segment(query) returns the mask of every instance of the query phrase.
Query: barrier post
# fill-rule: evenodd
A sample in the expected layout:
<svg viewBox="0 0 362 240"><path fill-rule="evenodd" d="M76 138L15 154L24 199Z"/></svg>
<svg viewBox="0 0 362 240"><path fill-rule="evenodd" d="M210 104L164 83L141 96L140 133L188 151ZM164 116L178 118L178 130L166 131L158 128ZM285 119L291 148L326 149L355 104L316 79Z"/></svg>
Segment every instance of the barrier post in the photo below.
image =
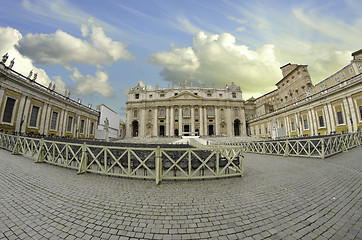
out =
<svg viewBox="0 0 362 240"><path fill-rule="evenodd" d="M79 165L79 169L77 173L77 174L81 174L86 173L87 169L88 160L87 151L87 147L85 141L82 146L82 154L81 161Z"/></svg>
<svg viewBox="0 0 362 240"><path fill-rule="evenodd" d="M44 138L41 138L40 142L40 146L38 155L36 160L35 163L40 163L44 162L45 156Z"/></svg>
<svg viewBox="0 0 362 240"><path fill-rule="evenodd" d="M156 150L155 151L155 162L156 178L156 185L160 185L159 184L161 181L161 177L162 171L161 173L162 167L162 162L161 151L160 146L157 146Z"/></svg>

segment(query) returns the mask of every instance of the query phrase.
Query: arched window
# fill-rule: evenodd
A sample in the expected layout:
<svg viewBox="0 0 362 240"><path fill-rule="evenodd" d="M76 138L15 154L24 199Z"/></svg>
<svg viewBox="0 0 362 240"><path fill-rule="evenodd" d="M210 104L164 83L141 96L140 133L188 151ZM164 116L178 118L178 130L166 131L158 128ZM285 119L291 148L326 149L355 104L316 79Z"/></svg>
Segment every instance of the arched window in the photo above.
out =
<svg viewBox="0 0 362 240"><path fill-rule="evenodd" d="M189 108L185 108L184 111L184 116L189 116Z"/></svg>
<svg viewBox="0 0 362 240"><path fill-rule="evenodd" d="M199 115L198 109L195 109L194 111L194 115L197 116Z"/></svg>
<svg viewBox="0 0 362 240"><path fill-rule="evenodd" d="M213 114L212 108L209 108L208 111L208 116L212 116Z"/></svg>
<svg viewBox="0 0 362 240"><path fill-rule="evenodd" d="M178 117L179 111L178 113L178 109L175 109L175 117Z"/></svg>
<svg viewBox="0 0 362 240"><path fill-rule="evenodd" d="M165 115L165 111L166 110L162 109L160 111L160 117L164 117Z"/></svg>
<svg viewBox="0 0 362 240"><path fill-rule="evenodd" d="M134 110L134 113L133 115L136 119L138 116L138 110Z"/></svg>

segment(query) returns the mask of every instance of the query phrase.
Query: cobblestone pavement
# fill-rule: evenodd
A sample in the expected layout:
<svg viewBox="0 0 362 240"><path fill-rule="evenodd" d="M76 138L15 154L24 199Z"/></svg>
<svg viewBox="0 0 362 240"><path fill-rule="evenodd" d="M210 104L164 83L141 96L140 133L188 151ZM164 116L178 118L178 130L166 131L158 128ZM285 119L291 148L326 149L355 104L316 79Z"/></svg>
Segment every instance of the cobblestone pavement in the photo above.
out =
<svg viewBox="0 0 362 240"><path fill-rule="evenodd" d="M12 155L4 150L0 150L0 239L202 239L206 238L223 239L362 239L361 185L362 181L362 147L325 159L313 159L245 154L245 177L216 180L169 182L164 181L157 187L153 181L126 179L90 174L77 175L75 171L43 163L35 164L31 159Z"/></svg>

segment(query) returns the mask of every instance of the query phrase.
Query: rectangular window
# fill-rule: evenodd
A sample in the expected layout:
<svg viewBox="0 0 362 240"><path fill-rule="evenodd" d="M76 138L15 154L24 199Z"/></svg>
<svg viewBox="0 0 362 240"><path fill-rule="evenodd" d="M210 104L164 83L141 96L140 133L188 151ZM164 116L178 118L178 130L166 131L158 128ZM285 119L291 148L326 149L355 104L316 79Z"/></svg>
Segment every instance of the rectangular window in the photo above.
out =
<svg viewBox="0 0 362 240"><path fill-rule="evenodd" d="M58 113L58 112L53 111L52 114L50 126L50 130L56 131L57 127Z"/></svg>
<svg viewBox="0 0 362 240"><path fill-rule="evenodd" d="M261 134L261 129L259 127L259 134Z"/></svg>
<svg viewBox="0 0 362 240"><path fill-rule="evenodd" d="M238 109L236 107L234 110L234 115L236 118L239 114L238 113Z"/></svg>
<svg viewBox="0 0 362 240"><path fill-rule="evenodd" d="M16 100L12 98L8 97L7 98L4 111L2 122L9 123L13 122L12 121L13 112Z"/></svg>
<svg viewBox="0 0 362 240"><path fill-rule="evenodd" d="M352 67L349 68L350 73L353 73L354 72Z"/></svg>
<svg viewBox="0 0 362 240"><path fill-rule="evenodd" d="M37 127L38 114L40 109L40 107L33 105L32 108L30 118L29 127Z"/></svg>
<svg viewBox="0 0 362 240"><path fill-rule="evenodd" d="M139 94L135 94L135 99L139 99Z"/></svg>
<svg viewBox="0 0 362 240"><path fill-rule="evenodd" d="M321 128L325 127L323 115L319 115L321 116L318 116L319 126Z"/></svg>
<svg viewBox="0 0 362 240"><path fill-rule="evenodd" d="M307 119L303 119L303 123L304 127L305 130L309 129L308 122L308 120Z"/></svg>
<svg viewBox="0 0 362 240"><path fill-rule="evenodd" d="M236 93L232 93L232 98L236 98Z"/></svg>
<svg viewBox="0 0 362 240"><path fill-rule="evenodd" d="M362 121L362 105L360 106L359 107L360 121Z"/></svg>
<svg viewBox="0 0 362 240"><path fill-rule="evenodd" d="M291 123L291 130L294 131L295 131L295 122L293 120Z"/></svg>
<svg viewBox="0 0 362 240"><path fill-rule="evenodd" d="M84 130L85 120L81 119L80 124L80 134L84 134Z"/></svg>
<svg viewBox="0 0 362 240"><path fill-rule="evenodd" d="M165 94L160 94L160 97L165 97Z"/></svg>
<svg viewBox="0 0 362 240"><path fill-rule="evenodd" d="M267 126L265 129L265 134L269 133L268 132Z"/></svg>
<svg viewBox="0 0 362 240"><path fill-rule="evenodd" d="M90 134L93 135L94 129L94 124L95 123L91 122Z"/></svg>
<svg viewBox="0 0 362 240"><path fill-rule="evenodd" d="M336 112L337 116L337 120L339 125L344 124L344 121L342 111L338 111Z"/></svg>
<svg viewBox="0 0 362 240"><path fill-rule="evenodd" d="M68 116L67 128L67 132L72 132L73 118L72 116Z"/></svg>
<svg viewBox="0 0 362 240"><path fill-rule="evenodd" d="M207 97L211 97L212 96L209 92L207 95Z"/></svg>

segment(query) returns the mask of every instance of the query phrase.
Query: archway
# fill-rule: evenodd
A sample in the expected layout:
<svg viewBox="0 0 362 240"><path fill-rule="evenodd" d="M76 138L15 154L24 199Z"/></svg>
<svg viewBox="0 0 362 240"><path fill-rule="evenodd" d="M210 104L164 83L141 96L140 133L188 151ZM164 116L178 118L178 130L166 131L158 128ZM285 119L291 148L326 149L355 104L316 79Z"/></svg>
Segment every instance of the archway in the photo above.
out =
<svg viewBox="0 0 362 240"><path fill-rule="evenodd" d="M174 131L174 135L177 136L179 136L179 132L178 129L175 129Z"/></svg>
<svg viewBox="0 0 362 240"><path fill-rule="evenodd" d="M195 136L199 136L199 129L195 129Z"/></svg>
<svg viewBox="0 0 362 240"><path fill-rule="evenodd" d="M138 124L139 126L138 121L137 122L136 120L132 122L132 136L134 137L138 137Z"/></svg>
<svg viewBox="0 0 362 240"><path fill-rule="evenodd" d="M240 136L240 120L238 119L237 118L234 122L234 136Z"/></svg>

